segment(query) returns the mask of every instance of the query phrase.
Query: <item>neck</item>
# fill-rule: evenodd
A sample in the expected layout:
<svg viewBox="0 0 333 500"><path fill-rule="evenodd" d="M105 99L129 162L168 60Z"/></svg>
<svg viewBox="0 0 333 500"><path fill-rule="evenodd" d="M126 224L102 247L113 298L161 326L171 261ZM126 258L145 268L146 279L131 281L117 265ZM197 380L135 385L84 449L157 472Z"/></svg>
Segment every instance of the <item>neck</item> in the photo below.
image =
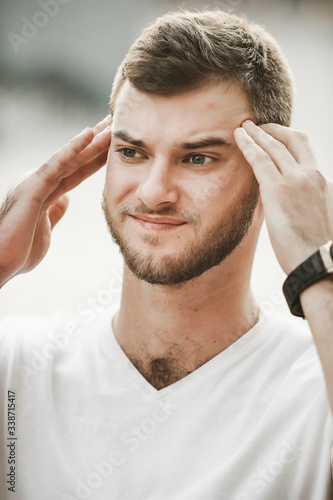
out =
<svg viewBox="0 0 333 500"><path fill-rule="evenodd" d="M238 258L229 256L229 263L223 263L191 281L178 285L167 286L151 285L138 279L125 267L121 306L114 323L115 335L122 348L132 362L142 374L155 388L160 389L177 381L193 371L231 345L252 327L258 321L259 307L253 297L250 287L250 266L235 270L230 261Z"/></svg>

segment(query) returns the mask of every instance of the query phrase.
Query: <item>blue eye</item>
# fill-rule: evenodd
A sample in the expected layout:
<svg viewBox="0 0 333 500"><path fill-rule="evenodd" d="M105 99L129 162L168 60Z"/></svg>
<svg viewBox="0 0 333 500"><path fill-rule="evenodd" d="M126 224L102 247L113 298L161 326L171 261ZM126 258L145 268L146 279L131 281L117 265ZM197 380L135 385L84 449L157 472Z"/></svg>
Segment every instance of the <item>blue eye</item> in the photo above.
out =
<svg viewBox="0 0 333 500"><path fill-rule="evenodd" d="M195 154L190 157L190 163L194 164L195 165L203 165L209 163L213 161L213 158L210 157L205 155L199 154Z"/></svg>

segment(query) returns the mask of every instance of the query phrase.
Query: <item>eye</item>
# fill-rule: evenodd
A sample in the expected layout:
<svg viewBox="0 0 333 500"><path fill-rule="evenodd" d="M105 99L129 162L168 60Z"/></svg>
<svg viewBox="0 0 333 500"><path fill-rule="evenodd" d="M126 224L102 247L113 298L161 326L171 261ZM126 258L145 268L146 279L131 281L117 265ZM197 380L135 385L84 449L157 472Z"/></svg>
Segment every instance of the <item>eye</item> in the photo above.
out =
<svg viewBox="0 0 333 500"><path fill-rule="evenodd" d="M137 158L141 158L145 155L143 155L134 149L130 148L120 148L122 149L118 149L117 152L121 153L122 156L126 158L132 159Z"/></svg>
<svg viewBox="0 0 333 500"><path fill-rule="evenodd" d="M188 158L189 162L195 165L204 165L208 163L210 163L214 161L214 158L201 154L195 154L193 155L192 155Z"/></svg>

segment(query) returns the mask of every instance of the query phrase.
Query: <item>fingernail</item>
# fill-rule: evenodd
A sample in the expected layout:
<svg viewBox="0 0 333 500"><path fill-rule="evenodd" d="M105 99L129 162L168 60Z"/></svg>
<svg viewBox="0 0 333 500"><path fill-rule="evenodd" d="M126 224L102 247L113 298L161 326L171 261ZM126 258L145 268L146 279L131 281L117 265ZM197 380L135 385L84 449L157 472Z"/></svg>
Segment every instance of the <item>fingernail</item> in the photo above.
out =
<svg viewBox="0 0 333 500"><path fill-rule="evenodd" d="M255 125L253 121L249 119L245 120L242 124L243 126L244 124L251 125Z"/></svg>
<svg viewBox="0 0 333 500"><path fill-rule="evenodd" d="M237 133L238 133L244 136L245 138L245 136L248 137L248 135L245 129L241 127L240 127L236 129Z"/></svg>
<svg viewBox="0 0 333 500"><path fill-rule="evenodd" d="M246 131L244 128L240 127L235 130L236 134L236 136L239 136L239 138L244 137L242 138L246 141L244 142L250 143L254 142L252 138L250 136Z"/></svg>

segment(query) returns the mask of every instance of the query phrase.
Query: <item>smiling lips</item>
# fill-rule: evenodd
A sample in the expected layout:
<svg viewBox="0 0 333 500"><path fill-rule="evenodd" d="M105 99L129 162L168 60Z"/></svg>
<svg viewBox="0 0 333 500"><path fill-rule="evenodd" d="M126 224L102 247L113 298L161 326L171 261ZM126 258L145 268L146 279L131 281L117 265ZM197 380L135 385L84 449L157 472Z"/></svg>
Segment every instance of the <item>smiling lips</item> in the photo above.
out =
<svg viewBox="0 0 333 500"><path fill-rule="evenodd" d="M130 217L142 227L153 230L157 231L175 229L182 225L186 224L186 222L177 218L173 217L155 215L141 214L129 214Z"/></svg>

